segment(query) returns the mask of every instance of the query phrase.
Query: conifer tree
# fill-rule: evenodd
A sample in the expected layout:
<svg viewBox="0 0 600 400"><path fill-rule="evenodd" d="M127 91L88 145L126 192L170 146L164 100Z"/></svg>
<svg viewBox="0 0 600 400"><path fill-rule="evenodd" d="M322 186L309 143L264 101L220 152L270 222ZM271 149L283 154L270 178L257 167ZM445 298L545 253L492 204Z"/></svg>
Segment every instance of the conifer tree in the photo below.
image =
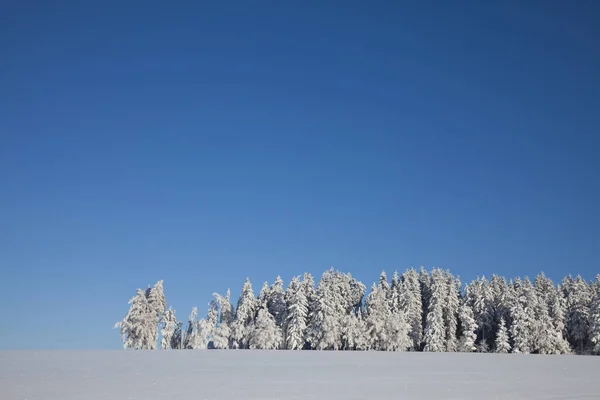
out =
<svg viewBox="0 0 600 400"><path fill-rule="evenodd" d="M473 312L471 308L466 301L463 301L460 307L459 314L460 323L461 327L461 334L459 344L459 350L463 352L472 352L476 350L475 344L477 337L476 331L478 326L474 318Z"/></svg>
<svg viewBox="0 0 600 400"><path fill-rule="evenodd" d="M247 277L237 303L236 315L232 330L232 348L248 348L248 338L256 313L256 301L250 280Z"/></svg>
<svg viewBox="0 0 600 400"><path fill-rule="evenodd" d="M285 344L287 349L294 350L298 350L303 348L305 343L305 335L307 326L308 308L308 302L306 297L306 293L303 287L299 277L293 277L285 294L287 309L286 337Z"/></svg>
<svg viewBox="0 0 600 400"><path fill-rule="evenodd" d="M172 340L176 330L177 322L175 315L175 310L169 308L164 314L162 321L163 327L161 331L161 337L162 335L161 344L161 349L167 349L172 348Z"/></svg>
<svg viewBox="0 0 600 400"><path fill-rule="evenodd" d="M446 329L443 312L444 306L444 302L447 297L447 286L442 271L438 269L433 269L431 275L431 281L429 307L426 319L426 323L424 339L425 346L423 351L434 352L443 352L446 348Z"/></svg>
<svg viewBox="0 0 600 400"><path fill-rule="evenodd" d="M400 309L405 313L406 319L409 325L409 334L412 340L412 350L416 351L420 350L423 337L423 304L421 286L418 273L412 268L402 274L402 280L400 290Z"/></svg>
<svg viewBox="0 0 600 400"><path fill-rule="evenodd" d="M590 309L590 315L589 324L590 330L589 334L592 345L592 353L595 354L600 355L600 274L596 276L596 280L592 286L594 292L593 297L592 303Z"/></svg>
<svg viewBox="0 0 600 400"><path fill-rule="evenodd" d="M120 328L124 348L141 349L152 349L156 347L156 336L155 331L158 327L154 325L155 320L154 315L154 310L149 303L145 291L138 289L136 295L129 300L130 308L123 320L115 324L115 328ZM152 343L154 337L154 346Z"/></svg>
<svg viewBox="0 0 600 400"><path fill-rule="evenodd" d="M495 353L509 353L511 349L509 341L508 330L507 330L504 318L503 317L500 321L498 332L495 342Z"/></svg>

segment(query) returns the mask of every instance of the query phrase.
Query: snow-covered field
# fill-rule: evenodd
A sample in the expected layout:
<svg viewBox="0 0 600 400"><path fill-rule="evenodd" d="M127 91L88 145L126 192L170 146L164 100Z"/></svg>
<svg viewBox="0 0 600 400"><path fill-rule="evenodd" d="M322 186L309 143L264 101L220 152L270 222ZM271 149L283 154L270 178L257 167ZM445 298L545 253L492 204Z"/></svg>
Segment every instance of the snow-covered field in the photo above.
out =
<svg viewBox="0 0 600 400"><path fill-rule="evenodd" d="M600 357L572 356L527 356L523 355L416 353L284 351L198 351L16 351L0 352L0 399L54 400L173 399L433 399L600 399Z"/></svg>

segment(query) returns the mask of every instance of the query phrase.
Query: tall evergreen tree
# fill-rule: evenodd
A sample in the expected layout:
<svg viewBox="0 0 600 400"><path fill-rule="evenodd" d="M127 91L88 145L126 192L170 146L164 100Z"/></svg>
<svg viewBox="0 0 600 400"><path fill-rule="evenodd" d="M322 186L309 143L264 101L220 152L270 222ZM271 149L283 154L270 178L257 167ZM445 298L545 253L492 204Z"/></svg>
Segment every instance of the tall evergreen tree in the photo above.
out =
<svg viewBox="0 0 600 400"><path fill-rule="evenodd" d="M600 355L600 274L596 276L596 280L592 286L593 290L593 297L590 309L589 328L589 332L590 340L592 344L592 353Z"/></svg>
<svg viewBox="0 0 600 400"><path fill-rule="evenodd" d="M438 269L434 269L431 273L431 281L429 307L426 319L426 323L424 339L425 346L423 351L434 352L442 352L446 350L446 329L443 312L444 308L444 302L447 297L447 285L442 271Z"/></svg>
<svg viewBox="0 0 600 400"><path fill-rule="evenodd" d="M246 278L237 304L235 322L234 320L232 331L232 348L248 348L248 338L256 313L256 301L250 280Z"/></svg>
<svg viewBox="0 0 600 400"><path fill-rule="evenodd" d="M274 318L277 325L280 329L284 329L284 324L286 320L286 309L285 294L282 280L280 276L277 276L276 280L269 290L267 300L267 306L268 310Z"/></svg>
<svg viewBox="0 0 600 400"><path fill-rule="evenodd" d="M458 317L461 300L460 289L460 280L456 278L448 271L444 273L447 289L447 296L444 302L443 307L444 322L446 327L446 351L450 352L454 352L458 351L459 343L457 335L458 335Z"/></svg>
<svg viewBox="0 0 600 400"><path fill-rule="evenodd" d="M412 350L416 351L420 350L423 337L423 304L421 286L418 273L412 268L402 274L402 281L400 287L400 309L405 313L406 319L409 325L409 334L412 340Z"/></svg>
<svg viewBox="0 0 600 400"><path fill-rule="evenodd" d="M573 348L580 354L584 354L587 350L589 337L589 323L590 307L592 299L592 294L589 285L578 275L574 280L570 275L563 280L562 287L565 293L567 310L566 321L567 337Z"/></svg>
<svg viewBox="0 0 600 400"><path fill-rule="evenodd" d="M287 349L294 350L299 350L303 348L305 343L305 337L307 325L308 311L308 301L306 297L306 293L303 287L299 277L293 277L285 294L287 309L287 320L285 332L286 333L285 344Z"/></svg>

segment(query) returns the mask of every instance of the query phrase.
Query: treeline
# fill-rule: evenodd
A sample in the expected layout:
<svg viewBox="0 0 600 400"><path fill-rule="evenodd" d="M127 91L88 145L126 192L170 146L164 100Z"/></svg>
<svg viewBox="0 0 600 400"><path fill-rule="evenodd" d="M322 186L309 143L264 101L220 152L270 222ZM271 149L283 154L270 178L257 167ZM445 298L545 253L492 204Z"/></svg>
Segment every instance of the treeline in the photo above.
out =
<svg viewBox="0 0 600 400"><path fill-rule="evenodd" d="M136 349L155 349L160 333L162 349L227 349L352 350L526 353L549 354L600 354L600 274L593 283L567 275L558 286L541 272L532 283L528 278L505 279L494 274L491 279L478 278L463 287L459 279L449 272L434 268L430 271L409 269L400 275L396 272L389 281L384 271L367 295L366 287L349 274L332 269L324 273L316 287L310 274L294 277L286 289L279 276L271 286L266 281L256 298L250 280L246 279L235 307L231 304L230 291L224 296L215 293L206 317L198 320L198 309L194 307L186 324L176 319L175 310L167 309L162 280L147 290L138 289L137 294L129 301L130 309L124 319L114 326L120 328L124 347Z"/></svg>

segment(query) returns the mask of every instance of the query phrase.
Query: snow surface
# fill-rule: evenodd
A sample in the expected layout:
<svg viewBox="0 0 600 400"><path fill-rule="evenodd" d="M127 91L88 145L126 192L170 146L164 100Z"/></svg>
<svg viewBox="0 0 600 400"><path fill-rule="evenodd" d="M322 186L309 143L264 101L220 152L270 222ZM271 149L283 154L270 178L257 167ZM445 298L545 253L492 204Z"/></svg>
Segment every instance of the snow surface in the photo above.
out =
<svg viewBox="0 0 600 400"><path fill-rule="evenodd" d="M0 399L54 400L175 399L184 396L189 399L479 399L600 399L600 357L499 354L283 351L187 350L189 351L12 351L0 352Z"/></svg>

